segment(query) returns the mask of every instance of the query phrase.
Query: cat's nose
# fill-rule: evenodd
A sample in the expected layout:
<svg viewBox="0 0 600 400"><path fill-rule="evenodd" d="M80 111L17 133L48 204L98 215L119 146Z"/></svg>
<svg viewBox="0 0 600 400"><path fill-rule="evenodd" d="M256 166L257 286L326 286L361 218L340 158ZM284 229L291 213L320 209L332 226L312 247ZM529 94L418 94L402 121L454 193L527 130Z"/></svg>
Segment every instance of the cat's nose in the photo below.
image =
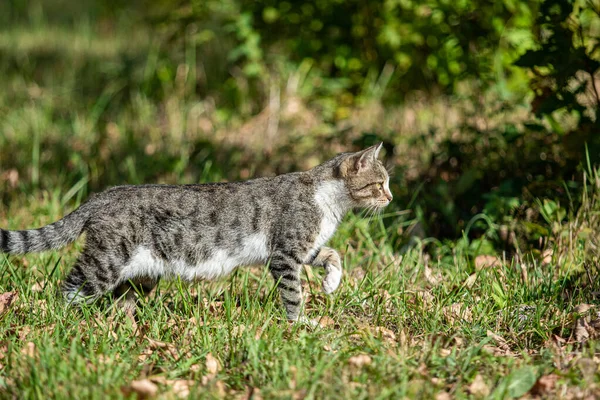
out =
<svg viewBox="0 0 600 400"><path fill-rule="evenodd" d="M385 194L386 199L390 202L392 201L393 197L391 193L392 192L386 191Z"/></svg>

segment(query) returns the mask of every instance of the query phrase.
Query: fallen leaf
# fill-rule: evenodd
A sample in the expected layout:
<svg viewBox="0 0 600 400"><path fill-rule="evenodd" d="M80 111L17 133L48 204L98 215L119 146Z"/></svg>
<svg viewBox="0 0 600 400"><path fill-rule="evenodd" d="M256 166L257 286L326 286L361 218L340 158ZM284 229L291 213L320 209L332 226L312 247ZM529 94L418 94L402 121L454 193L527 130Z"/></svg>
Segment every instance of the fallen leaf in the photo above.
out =
<svg viewBox="0 0 600 400"><path fill-rule="evenodd" d="M97 357L98 362L101 364L109 365L114 363L115 361L120 359L120 357L118 353L117 352L114 356L114 357L107 356L103 354L99 354Z"/></svg>
<svg viewBox="0 0 600 400"><path fill-rule="evenodd" d="M177 380L173 381L169 381L169 384L171 384L171 389L173 393L176 396L180 398L188 398L191 390L190 387L194 385L195 382L192 380Z"/></svg>
<svg viewBox="0 0 600 400"><path fill-rule="evenodd" d="M208 353L206 357L206 361L205 364L208 374L215 375L218 373L221 368L220 367L219 361L210 353Z"/></svg>
<svg viewBox="0 0 600 400"><path fill-rule="evenodd" d="M589 338L590 337L588 329L588 325L585 319L586 318L580 318L576 321L575 326L575 340L579 343L586 343Z"/></svg>
<svg viewBox="0 0 600 400"><path fill-rule="evenodd" d="M579 305L575 306L574 311L579 314L584 314L588 312L590 310L594 308L594 305L586 304L577 304Z"/></svg>
<svg viewBox="0 0 600 400"><path fill-rule="evenodd" d="M335 322L331 317L327 316L321 316L323 317L319 318L318 323L321 327L334 326L335 324Z"/></svg>
<svg viewBox="0 0 600 400"><path fill-rule="evenodd" d="M541 261L542 265L547 265L551 264L553 255L553 249L547 249L543 251L542 255L542 259Z"/></svg>
<svg viewBox="0 0 600 400"><path fill-rule="evenodd" d="M35 358L35 357L37 353L35 344L32 342L28 342L21 350L21 354L22 354L28 357Z"/></svg>
<svg viewBox="0 0 600 400"><path fill-rule="evenodd" d="M435 400L451 400L452 398L452 397L449 393L445 392L439 392L441 393L437 393L435 397Z"/></svg>
<svg viewBox="0 0 600 400"><path fill-rule="evenodd" d="M531 390L531 394L537 396L548 396L555 389L556 383L559 378L559 376L555 374L550 374L548 375L544 375L539 378L536 382Z"/></svg>
<svg viewBox="0 0 600 400"><path fill-rule="evenodd" d="M226 396L226 390L225 385L223 381L216 381L214 384L217 390L217 397L220 398L225 398Z"/></svg>
<svg viewBox="0 0 600 400"><path fill-rule="evenodd" d="M189 369L193 372L196 373L200 371L201 367L199 364L195 364L191 365Z"/></svg>
<svg viewBox="0 0 600 400"><path fill-rule="evenodd" d="M477 279L477 274L475 273L473 273L465 280L464 285L467 288L472 288Z"/></svg>
<svg viewBox="0 0 600 400"><path fill-rule="evenodd" d="M473 395L479 397L486 397L490 395L490 390L488 386L485 382L482 376L477 374L473 381L468 387L469 392Z"/></svg>
<svg viewBox="0 0 600 400"><path fill-rule="evenodd" d="M369 365L373 362L370 356L365 354L358 354L360 355L353 356L349 358L349 364L358 368L360 368L364 366Z"/></svg>
<svg viewBox="0 0 600 400"><path fill-rule="evenodd" d="M153 351L150 349L144 349L138 356L138 361L143 363L144 362L153 354Z"/></svg>
<svg viewBox="0 0 600 400"><path fill-rule="evenodd" d="M469 307L467 307L461 303L455 303L450 305L443 308L442 311L443 314L450 323L453 323L462 321L471 322L472 318L472 313Z"/></svg>
<svg viewBox="0 0 600 400"><path fill-rule="evenodd" d="M502 264L500 260L497 257L489 255L480 255L475 258L475 265L476 269L481 269L487 267L492 267L501 266Z"/></svg>
<svg viewBox="0 0 600 400"><path fill-rule="evenodd" d="M12 292L8 292L1 294L0 295L0 315L7 311L8 309L17 297L17 292L13 291Z"/></svg>
<svg viewBox="0 0 600 400"><path fill-rule="evenodd" d="M177 360L179 357L178 358L178 353L176 348L174 344L163 342L146 337L146 339L150 345L150 349L155 350L159 350L163 351L167 353L172 357Z"/></svg>
<svg viewBox="0 0 600 400"><path fill-rule="evenodd" d="M435 286L439 285L442 281L443 280L442 275L438 272L439 273L434 273L430 267L426 265L425 264L424 273L425 277L428 282L433 286Z"/></svg>
<svg viewBox="0 0 600 400"><path fill-rule="evenodd" d="M427 310L431 307L433 303L435 298L434 297L430 292L426 291L420 291L416 292L416 298L420 300Z"/></svg>
<svg viewBox="0 0 600 400"><path fill-rule="evenodd" d="M488 330L486 334L495 341L499 348L506 352L510 352L510 347L506 341L505 339L500 336L489 330Z"/></svg>
<svg viewBox="0 0 600 400"><path fill-rule="evenodd" d="M133 393L137 394L138 398L143 399L151 398L157 395L158 389L157 385L151 381L147 379L140 380L135 380L130 383L129 386L122 387L121 390L123 394L127 396Z"/></svg>
<svg viewBox="0 0 600 400"><path fill-rule="evenodd" d="M31 332L31 328L28 326L23 326L18 332L18 334L19 340L24 341L26 340L28 336Z"/></svg>
<svg viewBox="0 0 600 400"><path fill-rule="evenodd" d="M42 291L44 287L44 283L40 282L36 282L31 288L31 291L34 292L40 292Z"/></svg>
<svg viewBox="0 0 600 400"><path fill-rule="evenodd" d="M388 341L394 341L396 340L396 336L394 332L390 329L380 326L373 328L377 335Z"/></svg>

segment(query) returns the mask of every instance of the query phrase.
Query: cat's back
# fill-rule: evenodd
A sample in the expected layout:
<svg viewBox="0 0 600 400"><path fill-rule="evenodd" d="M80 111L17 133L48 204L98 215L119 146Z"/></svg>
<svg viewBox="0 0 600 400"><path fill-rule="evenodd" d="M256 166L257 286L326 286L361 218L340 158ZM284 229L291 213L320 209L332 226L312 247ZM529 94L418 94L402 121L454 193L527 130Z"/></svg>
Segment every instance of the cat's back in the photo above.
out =
<svg viewBox="0 0 600 400"><path fill-rule="evenodd" d="M244 222L252 229L259 229L279 216L300 211L307 211L307 207L314 206L313 201L315 189L314 179L308 173L300 172L236 182L181 185L152 184L144 185L123 185L110 188L94 196L92 200L100 216L109 218L122 217L148 220L148 216L153 216L162 221L185 218L212 226L227 223L239 229L245 227Z"/></svg>

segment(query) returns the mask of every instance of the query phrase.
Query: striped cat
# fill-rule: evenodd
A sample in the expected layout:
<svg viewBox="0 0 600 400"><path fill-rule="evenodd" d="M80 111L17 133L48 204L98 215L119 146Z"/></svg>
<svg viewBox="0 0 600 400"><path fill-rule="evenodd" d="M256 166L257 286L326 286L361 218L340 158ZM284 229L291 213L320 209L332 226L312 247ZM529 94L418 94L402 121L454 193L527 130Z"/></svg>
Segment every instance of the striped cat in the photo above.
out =
<svg viewBox="0 0 600 400"><path fill-rule="evenodd" d="M325 245L348 210L359 207L384 208L392 199L387 171L377 157L382 144L354 153L344 153L308 171L240 182L176 186L162 185L121 186L112 188L92 197L77 209L57 222L38 229L18 231L0 230L0 251L11 254L19 254L56 249L76 240L81 234L86 233L85 249L63 283L62 290L69 302L91 301L107 293L123 296L129 306L135 304L135 292L148 293L161 278L180 278L187 281L218 278L229 274L240 265L267 264L277 284L289 320L297 320L300 314L302 301L300 274L302 263L324 268L326 272L322 285L326 293L332 293L339 286L342 275L340 255Z"/></svg>

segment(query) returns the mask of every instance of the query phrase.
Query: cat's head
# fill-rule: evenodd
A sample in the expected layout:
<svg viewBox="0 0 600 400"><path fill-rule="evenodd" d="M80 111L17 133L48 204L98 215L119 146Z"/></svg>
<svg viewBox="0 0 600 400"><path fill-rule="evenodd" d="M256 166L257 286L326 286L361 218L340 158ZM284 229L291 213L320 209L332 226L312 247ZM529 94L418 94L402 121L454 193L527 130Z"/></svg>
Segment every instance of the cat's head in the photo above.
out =
<svg viewBox="0 0 600 400"><path fill-rule="evenodd" d="M381 208L387 206L391 201L393 197L389 188L389 176L387 171L383 164L377 158L382 146L382 143L358 152L349 154L342 162L340 166L340 173L345 182L355 207L372 207Z"/></svg>

